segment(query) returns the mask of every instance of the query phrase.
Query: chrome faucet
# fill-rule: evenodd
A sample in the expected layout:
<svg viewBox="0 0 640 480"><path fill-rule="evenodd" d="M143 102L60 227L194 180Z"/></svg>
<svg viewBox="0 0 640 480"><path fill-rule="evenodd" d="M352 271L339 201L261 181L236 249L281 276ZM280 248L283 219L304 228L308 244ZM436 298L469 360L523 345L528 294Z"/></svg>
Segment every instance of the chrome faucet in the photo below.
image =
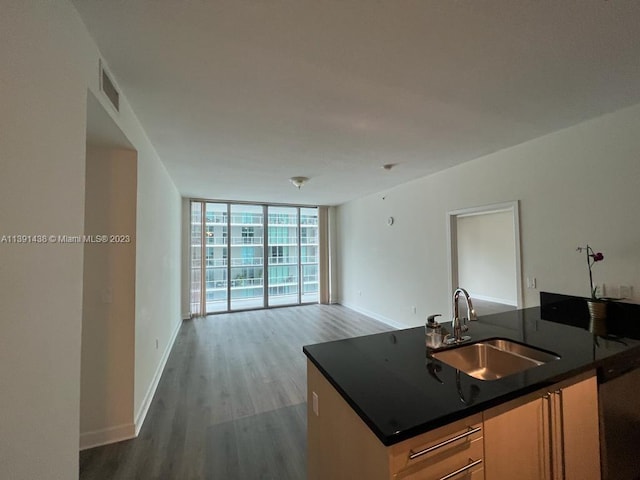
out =
<svg viewBox="0 0 640 480"><path fill-rule="evenodd" d="M467 335L462 336L462 332L468 331L467 320L478 320L468 292L464 289L459 287L454 291L453 298L453 316L452 323L453 335L444 342L450 345L463 342L471 339L471 337ZM460 294L462 294L466 300L467 312L467 317L460 318L458 302Z"/></svg>

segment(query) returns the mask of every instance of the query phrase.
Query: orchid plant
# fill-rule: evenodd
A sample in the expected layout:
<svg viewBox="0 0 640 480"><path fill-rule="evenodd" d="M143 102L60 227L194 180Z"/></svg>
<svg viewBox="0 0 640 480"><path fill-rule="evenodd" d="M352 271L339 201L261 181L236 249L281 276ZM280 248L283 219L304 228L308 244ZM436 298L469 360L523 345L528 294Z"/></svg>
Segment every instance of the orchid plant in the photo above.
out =
<svg viewBox="0 0 640 480"><path fill-rule="evenodd" d="M581 246L577 247L576 251L581 252L586 252L589 275L591 298L593 300L599 300L596 294L597 286L595 288L593 282L592 268L595 263L603 260L605 258L601 252L595 252L592 247L587 244L585 248Z"/></svg>

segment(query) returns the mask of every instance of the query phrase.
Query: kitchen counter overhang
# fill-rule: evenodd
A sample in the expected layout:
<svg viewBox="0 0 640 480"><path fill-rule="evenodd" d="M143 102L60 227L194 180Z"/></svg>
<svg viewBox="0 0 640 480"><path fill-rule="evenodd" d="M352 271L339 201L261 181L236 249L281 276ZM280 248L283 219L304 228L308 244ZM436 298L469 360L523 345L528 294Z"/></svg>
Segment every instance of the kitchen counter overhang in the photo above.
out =
<svg viewBox="0 0 640 480"><path fill-rule="evenodd" d="M558 307L537 307L485 316L470 324L471 342L494 338L504 338L556 353L560 358L537 367L496 380L478 380L428 356L424 328L418 327L306 346L302 348L310 361L314 364L384 445L388 446L578 375L589 370L606 370L608 363L626 356L631 360L640 357L640 336L630 328L628 332L618 323L615 334L602 336L589 331L589 319L580 311L566 312L561 302Z"/></svg>

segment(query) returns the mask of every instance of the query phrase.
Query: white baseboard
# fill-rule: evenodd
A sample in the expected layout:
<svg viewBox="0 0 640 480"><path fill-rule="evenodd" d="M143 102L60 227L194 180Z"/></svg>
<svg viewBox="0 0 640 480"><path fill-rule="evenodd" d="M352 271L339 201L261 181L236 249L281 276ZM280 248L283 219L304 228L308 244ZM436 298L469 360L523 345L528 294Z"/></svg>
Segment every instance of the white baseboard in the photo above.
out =
<svg viewBox="0 0 640 480"><path fill-rule="evenodd" d="M186 313L183 312L181 316L182 320L189 320L191 317L191 313L188 312Z"/></svg>
<svg viewBox="0 0 640 480"><path fill-rule="evenodd" d="M372 318L388 325L396 329L403 329L410 328L410 326L400 323L378 314L344 302L338 302L340 305Z"/></svg>
<svg viewBox="0 0 640 480"><path fill-rule="evenodd" d="M495 303L498 303L513 306L517 306L517 302L513 300L504 299L500 298L477 294L470 292L470 296L472 300L477 299Z"/></svg>
<svg viewBox="0 0 640 480"><path fill-rule="evenodd" d="M79 445L80 450L84 450L133 438L137 435L134 424L125 424L98 430L85 432L80 434Z"/></svg>
<svg viewBox="0 0 640 480"><path fill-rule="evenodd" d="M135 417L135 437L139 434L149 409L150 405L159 383L162 374L172 348L174 344L181 326L182 326L182 322L178 322L174 331L159 363L151 383L146 393L143 401Z"/></svg>

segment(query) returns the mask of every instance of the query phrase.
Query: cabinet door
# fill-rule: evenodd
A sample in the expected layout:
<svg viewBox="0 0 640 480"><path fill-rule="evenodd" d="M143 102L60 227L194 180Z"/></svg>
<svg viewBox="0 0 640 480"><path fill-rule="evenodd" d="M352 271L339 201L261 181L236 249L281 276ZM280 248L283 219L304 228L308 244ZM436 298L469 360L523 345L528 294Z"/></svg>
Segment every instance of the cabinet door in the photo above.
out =
<svg viewBox="0 0 640 480"><path fill-rule="evenodd" d="M596 377L592 377L564 388L560 392L560 399L562 406L562 428L564 444L564 471L566 480L600 480L600 460L599 437L598 406L597 386Z"/></svg>
<svg viewBox="0 0 640 480"><path fill-rule="evenodd" d="M550 454L548 440L549 436L547 404L540 398L536 398L521 405L507 409L497 407L486 412L484 422L485 458L484 467L486 478L490 480L514 479L523 480L539 480L549 478L549 468Z"/></svg>
<svg viewBox="0 0 640 480"><path fill-rule="evenodd" d="M511 402L484 412L485 467L486 479L551 480L600 480L600 468L598 405L596 376L575 383L538 393L541 397Z"/></svg>

